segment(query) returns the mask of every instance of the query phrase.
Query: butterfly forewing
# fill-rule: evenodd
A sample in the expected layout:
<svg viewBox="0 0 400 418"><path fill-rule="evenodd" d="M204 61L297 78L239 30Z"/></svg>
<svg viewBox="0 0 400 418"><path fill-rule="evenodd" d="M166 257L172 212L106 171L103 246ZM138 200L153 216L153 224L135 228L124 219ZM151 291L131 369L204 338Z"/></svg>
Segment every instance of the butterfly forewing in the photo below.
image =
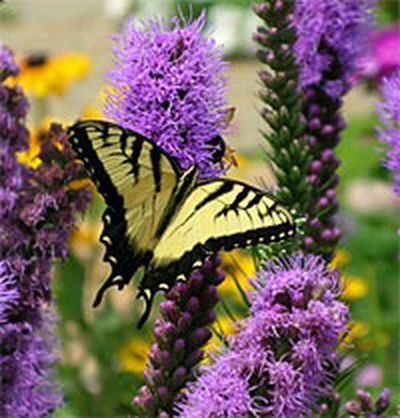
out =
<svg viewBox="0 0 400 418"><path fill-rule="evenodd" d="M111 123L100 121L83 121L75 124L68 131L73 148L84 163L86 170L109 207L103 216L104 228L101 240L106 246L105 260L111 263L113 269L112 276L120 275L127 283L132 274L143 261L143 259L153 248L157 239L156 233L167 205L170 200L177 183L177 168L157 146L140 135Z"/></svg>

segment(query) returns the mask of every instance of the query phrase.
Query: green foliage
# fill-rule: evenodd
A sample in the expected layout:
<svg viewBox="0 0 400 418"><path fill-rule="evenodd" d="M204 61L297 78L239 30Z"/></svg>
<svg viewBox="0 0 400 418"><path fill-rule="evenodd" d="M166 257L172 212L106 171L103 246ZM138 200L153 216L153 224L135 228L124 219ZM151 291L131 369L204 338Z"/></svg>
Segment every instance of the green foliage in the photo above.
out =
<svg viewBox="0 0 400 418"><path fill-rule="evenodd" d="M142 376L135 375L121 370L117 356L120 347L136 332L136 316L132 314L132 319L128 321L124 319L107 303L95 313L95 318L91 321L87 319L83 307L85 299L84 290L87 279L87 273L90 269L90 263L83 265L76 256L71 255L67 262L58 266L54 288L54 294L58 310L62 319L60 325L59 330L66 353L58 371L65 395L65 408L57 412L57 417L96 416L96 417L127 416L132 413L131 401L134 394L142 382ZM71 361L70 357L81 355L82 359L75 361ZM148 339L148 332L142 332L142 337Z"/></svg>

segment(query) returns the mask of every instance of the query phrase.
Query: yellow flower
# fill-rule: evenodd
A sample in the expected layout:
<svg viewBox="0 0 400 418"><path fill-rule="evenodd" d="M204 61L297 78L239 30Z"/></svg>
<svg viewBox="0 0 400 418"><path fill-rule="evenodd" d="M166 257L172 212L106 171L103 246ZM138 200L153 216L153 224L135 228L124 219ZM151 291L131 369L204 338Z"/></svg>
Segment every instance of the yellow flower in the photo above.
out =
<svg viewBox="0 0 400 418"><path fill-rule="evenodd" d="M359 299L365 296L368 292L368 285L366 281L362 278L354 275L344 275L344 284L342 298L346 300L350 300L350 301Z"/></svg>
<svg viewBox="0 0 400 418"><path fill-rule="evenodd" d="M30 129L29 134L29 146L28 150L24 151L17 151L16 155L18 162L22 164L31 168L35 169L42 163L39 157L40 149L41 149L40 142L40 135L38 130L34 129Z"/></svg>
<svg viewBox="0 0 400 418"><path fill-rule="evenodd" d="M254 277L256 270L256 268L253 257L248 253L241 250L236 250L227 253L223 252L221 253L222 263L221 268L226 273L226 277L223 283L219 287L218 289L221 294L230 293L236 297L240 298L240 293L235 282L235 278L244 291L250 290L251 286L248 279Z"/></svg>
<svg viewBox="0 0 400 418"><path fill-rule="evenodd" d="M50 57L43 54L39 54L31 55L20 60L20 73L15 79L15 83L19 85L28 93L36 97L41 98L51 95L62 95L66 93L72 83L80 80L86 76L90 69L91 63L89 59L86 55L75 52L69 52Z"/></svg>
<svg viewBox="0 0 400 418"><path fill-rule="evenodd" d="M340 268L347 264L350 260L351 256L349 252L343 249L338 249L336 252L334 257L329 266L333 269Z"/></svg>
<svg viewBox="0 0 400 418"><path fill-rule="evenodd" d="M117 355L122 370L128 372L138 374L142 373L146 364L147 359L150 352L150 344L142 339L143 338L133 337L120 346L117 351Z"/></svg>
<svg viewBox="0 0 400 418"><path fill-rule="evenodd" d="M94 246L98 245L99 237L101 233L101 222L90 222L86 220L73 230L70 239L70 246L75 254L79 256L82 259L87 259L92 255Z"/></svg>
<svg viewBox="0 0 400 418"><path fill-rule="evenodd" d="M90 104L87 104L82 110L80 119L83 120L89 120L98 119L105 120L102 110L98 107L94 105Z"/></svg>
<svg viewBox="0 0 400 418"><path fill-rule="evenodd" d="M47 116L41 123L39 127L33 128L34 127L29 128L29 146L28 150L24 151L20 151L16 153L17 159L20 163L25 165L31 168L36 169L41 163L39 156L41 149L41 139L44 134L49 131L51 124L53 123L64 124L55 118L56 117Z"/></svg>
<svg viewBox="0 0 400 418"><path fill-rule="evenodd" d="M81 224L78 228L74 229L71 235L71 245L74 246L76 242L83 243L91 245L97 242L100 234L101 223L91 223L87 221Z"/></svg>
<svg viewBox="0 0 400 418"><path fill-rule="evenodd" d="M354 321L351 325L350 323L349 332L343 341L347 344L351 344L355 342L355 341L365 337L368 333L370 329L370 325L367 322L363 321Z"/></svg>

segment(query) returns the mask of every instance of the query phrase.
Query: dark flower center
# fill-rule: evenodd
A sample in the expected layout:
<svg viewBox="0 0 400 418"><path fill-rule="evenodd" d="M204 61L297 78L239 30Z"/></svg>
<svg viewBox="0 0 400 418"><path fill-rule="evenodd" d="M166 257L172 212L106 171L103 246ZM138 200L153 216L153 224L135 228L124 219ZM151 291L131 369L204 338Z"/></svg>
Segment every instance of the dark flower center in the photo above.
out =
<svg viewBox="0 0 400 418"><path fill-rule="evenodd" d="M43 53L34 53L29 55L28 55L25 60L26 65L29 67L35 67L44 65L48 61L48 57L47 54Z"/></svg>

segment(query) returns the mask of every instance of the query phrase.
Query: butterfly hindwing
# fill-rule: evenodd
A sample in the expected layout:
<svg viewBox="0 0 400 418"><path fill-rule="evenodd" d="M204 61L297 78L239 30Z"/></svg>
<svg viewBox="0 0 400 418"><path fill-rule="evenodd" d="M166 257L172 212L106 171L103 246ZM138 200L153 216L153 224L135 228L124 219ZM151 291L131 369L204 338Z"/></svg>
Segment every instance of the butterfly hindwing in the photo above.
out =
<svg viewBox="0 0 400 418"><path fill-rule="evenodd" d="M96 299L95 304L100 302L102 294L107 287L114 284L122 285L127 283L140 265L145 264L155 244L155 237L165 209L177 184L178 170L174 164L157 146L140 135L111 123L100 121L83 121L75 124L68 131L71 143L78 156L83 162L88 173L108 206L103 216L104 228L101 239L106 248L104 259L111 264L112 272Z"/></svg>
<svg viewBox="0 0 400 418"><path fill-rule="evenodd" d="M192 190L179 210L164 232L162 237L154 250L153 260L152 264L157 268L164 266L171 266L176 263L189 265L198 258L204 258L205 254L222 250L229 250L236 247L245 247L261 243L265 244L278 241L294 235L295 230L293 221L289 212L278 203L274 197L246 184L226 179L220 179L203 182L199 184Z"/></svg>
<svg viewBox="0 0 400 418"><path fill-rule="evenodd" d="M279 204L273 196L243 183L226 179L218 179L199 183L187 193L183 202L179 207L175 207L174 215L162 233L159 241L154 250L152 261L140 285L138 297L144 298L145 306L145 311L139 323L139 327L147 320L155 293L161 290L171 289L178 278L189 275L191 271L209 255L220 250L229 250L236 247L242 248L261 243L266 244L279 241L292 236L295 232L294 222L289 212ZM183 175L190 178L189 170Z"/></svg>

